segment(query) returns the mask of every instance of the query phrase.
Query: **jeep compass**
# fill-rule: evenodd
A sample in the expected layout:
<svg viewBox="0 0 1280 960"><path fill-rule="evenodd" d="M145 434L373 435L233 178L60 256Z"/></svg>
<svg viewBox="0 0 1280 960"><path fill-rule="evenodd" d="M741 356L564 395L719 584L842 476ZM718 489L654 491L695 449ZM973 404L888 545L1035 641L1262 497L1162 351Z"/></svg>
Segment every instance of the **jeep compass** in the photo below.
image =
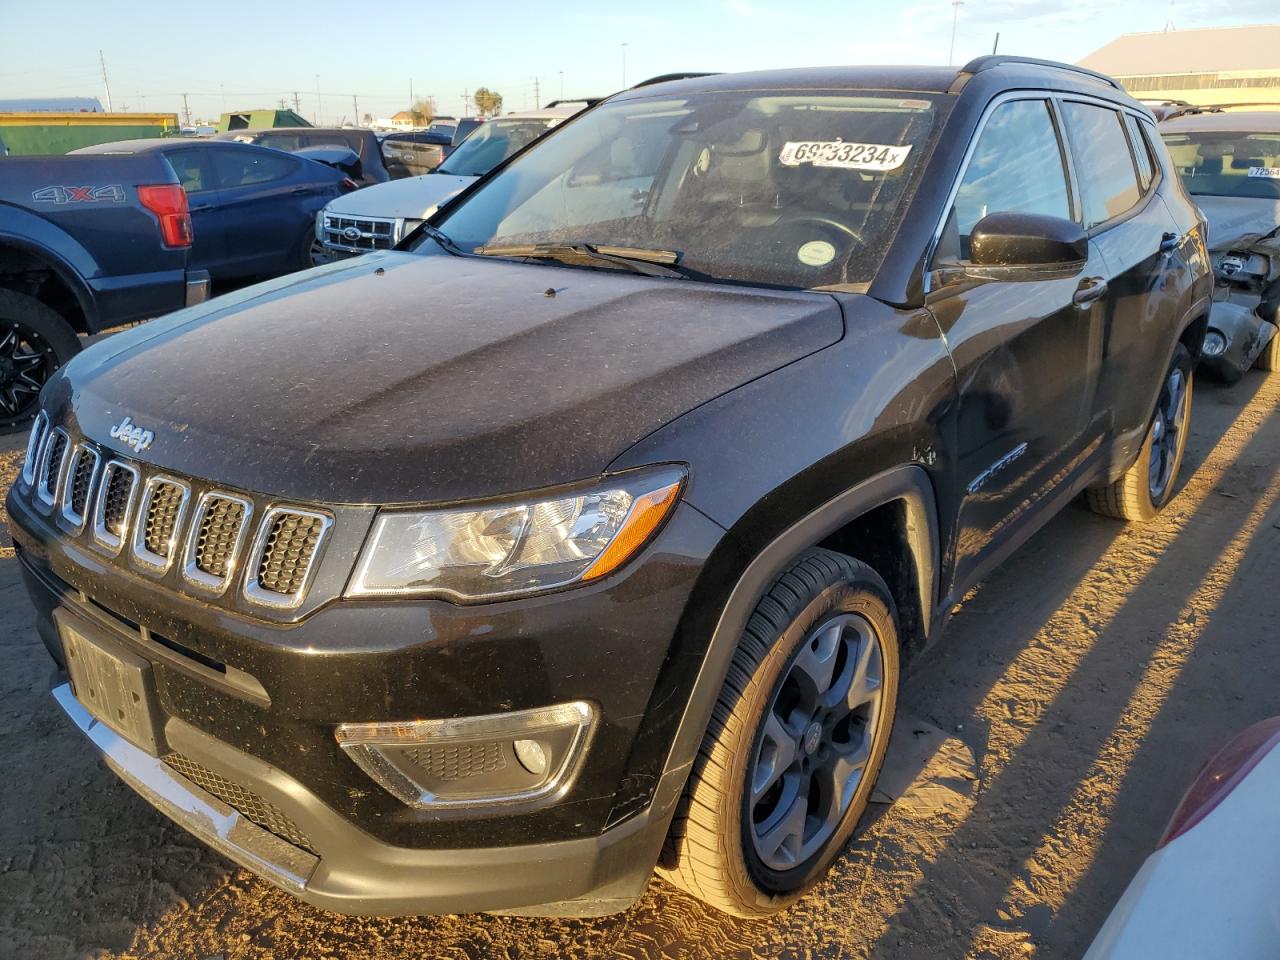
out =
<svg viewBox="0 0 1280 960"><path fill-rule="evenodd" d="M655 872L727 913L754 917L784 908L822 877L853 835L887 751L903 664L938 634L957 599L1077 494L1119 519L1151 518L1175 494L1211 287L1203 223L1182 189L1148 111L1105 77L1062 65L993 56L956 68L830 68L688 78L627 91L581 113L496 170L392 249L249 288L96 343L47 384L21 475L6 501L41 636L61 672L53 696L120 777L156 807L228 857L321 908L364 915L489 911L582 916L623 910Z"/></svg>

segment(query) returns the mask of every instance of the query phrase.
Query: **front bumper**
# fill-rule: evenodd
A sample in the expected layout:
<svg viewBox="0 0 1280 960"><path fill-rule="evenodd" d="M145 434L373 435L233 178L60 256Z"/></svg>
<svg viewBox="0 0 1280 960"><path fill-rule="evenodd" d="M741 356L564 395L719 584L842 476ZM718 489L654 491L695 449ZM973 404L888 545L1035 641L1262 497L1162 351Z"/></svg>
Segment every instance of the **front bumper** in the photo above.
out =
<svg viewBox="0 0 1280 960"><path fill-rule="evenodd" d="M294 624L264 623L196 600L144 576L100 562L92 550L55 532L15 489L7 499L22 570L37 614L37 627L56 662L66 665L53 614L59 610L89 623L150 664L166 749L183 760L153 758L92 721L66 689L55 696L102 751L113 769L153 804L228 856L317 906L341 912L382 915L491 910L588 916L623 909L645 888L688 767L668 771L665 761L681 710L650 709L686 601L703 562L724 532L689 507L679 507L662 533L627 569L597 585L553 595L474 607L419 601L332 601ZM367 777L336 744L333 729L342 722L465 716L573 701L593 702L601 719L573 787L553 804L518 815L448 816L406 807ZM305 842L284 842L291 830L262 830L260 800L296 825ZM211 779L249 793L249 801L228 804L204 788ZM207 777L184 775L191 762Z"/></svg>

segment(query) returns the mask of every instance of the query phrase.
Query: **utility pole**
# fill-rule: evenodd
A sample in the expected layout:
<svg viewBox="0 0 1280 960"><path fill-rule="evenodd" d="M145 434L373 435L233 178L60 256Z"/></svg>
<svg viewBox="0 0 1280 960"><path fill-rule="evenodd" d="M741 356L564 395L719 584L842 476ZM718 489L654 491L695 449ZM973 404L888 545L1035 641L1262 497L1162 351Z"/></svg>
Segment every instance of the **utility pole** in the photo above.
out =
<svg viewBox="0 0 1280 960"><path fill-rule="evenodd" d="M992 54L994 55L997 54L1000 37L1000 33L996 31L995 38L993 44Z"/></svg>
<svg viewBox="0 0 1280 960"><path fill-rule="evenodd" d="M562 69L559 73L560 89L559 88L560 99L564 100L564 72Z"/></svg>
<svg viewBox="0 0 1280 960"><path fill-rule="evenodd" d="M470 108L470 100L469 89L465 89L462 95L464 103L464 107L463 116L469 116L471 111Z"/></svg>
<svg viewBox="0 0 1280 960"><path fill-rule="evenodd" d="M316 121L316 126L322 126L321 120L322 116L320 86L320 79L319 74L315 74L317 102Z"/></svg>
<svg viewBox="0 0 1280 960"><path fill-rule="evenodd" d="M354 122L357 126L360 125L360 114L358 108L357 95L353 94L352 97Z"/></svg>
<svg viewBox="0 0 1280 960"><path fill-rule="evenodd" d="M278 107L282 110L287 109L288 105L288 101L286 97L281 97L278 102Z"/></svg>
<svg viewBox="0 0 1280 960"><path fill-rule="evenodd" d="M188 105L188 94L183 92L182 96L184 107L183 105L184 125L189 127L191 124L190 113Z"/></svg>
<svg viewBox="0 0 1280 960"><path fill-rule="evenodd" d="M107 104L107 112L112 112L112 103L107 72L105 65L105 59L102 51L100 48L100 62Z"/></svg>
<svg viewBox="0 0 1280 960"><path fill-rule="evenodd" d="M951 0L953 8L953 20L951 36L951 42L948 62L948 66L952 65L954 61L954 51L956 35L959 8L963 5L964 0Z"/></svg>
<svg viewBox="0 0 1280 960"><path fill-rule="evenodd" d="M538 77L534 77L534 109L541 109L540 86L540 82Z"/></svg>
<svg viewBox="0 0 1280 960"><path fill-rule="evenodd" d="M294 91L293 94L294 112L300 115L300 97L298 91Z"/></svg>

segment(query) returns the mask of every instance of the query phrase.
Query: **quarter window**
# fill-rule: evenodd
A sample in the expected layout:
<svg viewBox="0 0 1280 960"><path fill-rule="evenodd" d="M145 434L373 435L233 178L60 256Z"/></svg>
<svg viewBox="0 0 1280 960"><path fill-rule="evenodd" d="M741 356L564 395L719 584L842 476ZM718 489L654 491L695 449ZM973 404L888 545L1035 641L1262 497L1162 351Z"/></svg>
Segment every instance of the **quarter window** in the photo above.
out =
<svg viewBox="0 0 1280 960"><path fill-rule="evenodd" d="M1116 110L1076 101L1065 101L1063 107L1083 198L1085 228L1091 228L1121 215L1136 205L1141 195L1133 158L1129 148L1120 114Z"/></svg>
<svg viewBox="0 0 1280 960"><path fill-rule="evenodd" d="M202 151L195 149L187 149L167 153L166 158L175 171L184 190L189 194L208 189L213 185L208 180L205 164L202 157Z"/></svg>
<svg viewBox="0 0 1280 960"><path fill-rule="evenodd" d="M1043 100L1018 100L1004 103L993 110L980 134L959 187L938 250L938 260L967 259L969 237L976 223L988 214L1000 212L1032 213L1071 219L1070 201L1063 155L1047 102Z"/></svg>
<svg viewBox="0 0 1280 960"><path fill-rule="evenodd" d="M1141 129L1138 120L1131 115L1125 114L1124 119L1129 135L1137 165L1139 181L1143 193L1149 188L1154 176L1154 168L1148 142Z"/></svg>

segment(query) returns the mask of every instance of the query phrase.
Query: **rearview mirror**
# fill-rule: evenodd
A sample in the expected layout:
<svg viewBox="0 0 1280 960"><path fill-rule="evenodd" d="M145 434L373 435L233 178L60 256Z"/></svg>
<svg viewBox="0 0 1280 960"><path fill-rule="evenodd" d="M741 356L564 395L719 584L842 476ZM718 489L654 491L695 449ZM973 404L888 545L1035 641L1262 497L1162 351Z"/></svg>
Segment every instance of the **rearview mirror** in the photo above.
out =
<svg viewBox="0 0 1280 960"><path fill-rule="evenodd" d="M973 227L969 241L969 262L978 266L1031 266L1064 268L1082 265L1088 260L1088 236L1079 224L1062 218L1028 213L997 212L984 217Z"/></svg>

